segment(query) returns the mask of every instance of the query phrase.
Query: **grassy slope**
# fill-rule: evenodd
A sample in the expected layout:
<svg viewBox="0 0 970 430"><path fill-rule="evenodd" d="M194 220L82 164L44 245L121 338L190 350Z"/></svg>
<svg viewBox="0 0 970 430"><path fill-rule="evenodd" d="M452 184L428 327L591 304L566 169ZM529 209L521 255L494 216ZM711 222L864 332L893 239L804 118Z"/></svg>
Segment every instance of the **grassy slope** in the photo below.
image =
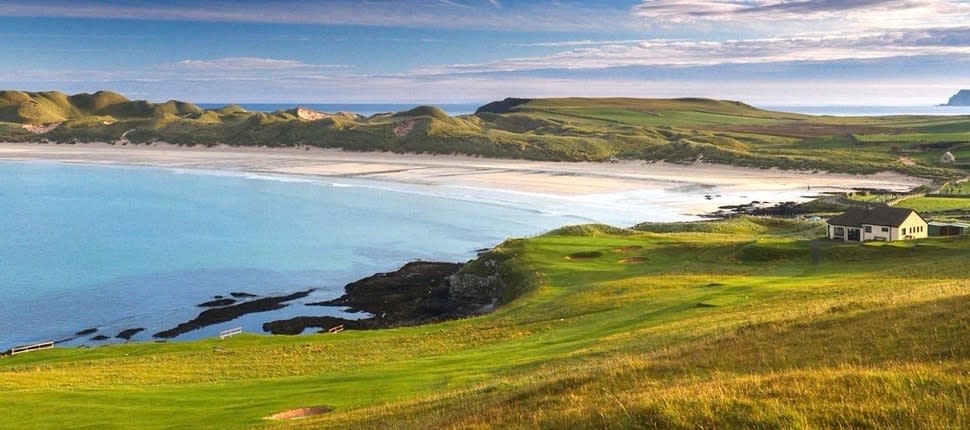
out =
<svg viewBox="0 0 970 430"><path fill-rule="evenodd" d="M970 237L866 245L819 242L819 264L811 264L810 239L818 236L818 224L738 219L717 223L643 225L636 231L591 226L570 228L531 239L506 242L498 251L514 257L508 262L534 272L542 285L538 290L486 316L428 326L378 331L294 337L243 336L229 340L125 345L82 350L60 349L0 359L1 427L42 428L161 428L212 427L330 428L621 427L670 428L967 427L970 414L970 294L964 262L970 254ZM328 415L284 423L267 422L260 417L289 408L322 404L338 407ZM643 257L641 264L620 264L620 260Z"/></svg>
<svg viewBox="0 0 970 430"><path fill-rule="evenodd" d="M940 154L949 149L961 160L970 156L970 117L899 116L895 117L825 117L766 111L737 102L702 99L535 99L500 113L483 113L453 117L434 107L420 107L404 112L368 117L341 116L317 121L301 120L290 111L251 113L234 108L204 111L189 103L173 102L158 104L129 100L112 92L67 96L57 92L31 93L0 91L0 140L27 141L46 139L57 142L117 141L124 132L134 129L126 138L136 143L158 140L180 144L214 144L287 146L308 145L366 151L381 150L401 152L460 153L491 157L547 160L602 161L612 157L680 162L705 161L747 166L871 173L889 169L927 177L963 176L963 171L939 163ZM48 134L36 135L20 128L19 124L39 124L66 121Z"/></svg>
<svg viewBox="0 0 970 430"><path fill-rule="evenodd" d="M922 213L951 212L960 212L964 213L970 210L970 197L916 197L906 199L896 204L897 207L910 208Z"/></svg>

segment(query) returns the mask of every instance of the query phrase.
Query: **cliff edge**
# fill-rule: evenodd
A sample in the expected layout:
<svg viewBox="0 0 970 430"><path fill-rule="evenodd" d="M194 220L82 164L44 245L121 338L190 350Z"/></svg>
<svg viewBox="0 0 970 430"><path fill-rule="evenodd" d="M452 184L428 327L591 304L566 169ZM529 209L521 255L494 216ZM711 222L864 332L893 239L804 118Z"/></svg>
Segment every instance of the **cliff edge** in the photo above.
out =
<svg viewBox="0 0 970 430"><path fill-rule="evenodd" d="M970 90L966 89L963 89L950 98L946 106L970 106Z"/></svg>

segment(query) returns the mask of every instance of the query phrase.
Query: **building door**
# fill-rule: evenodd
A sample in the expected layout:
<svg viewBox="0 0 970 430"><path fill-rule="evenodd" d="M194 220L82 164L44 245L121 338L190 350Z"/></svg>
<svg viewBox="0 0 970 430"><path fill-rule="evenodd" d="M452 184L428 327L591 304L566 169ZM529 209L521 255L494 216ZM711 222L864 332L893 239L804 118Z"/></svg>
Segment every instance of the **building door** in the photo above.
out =
<svg viewBox="0 0 970 430"><path fill-rule="evenodd" d="M848 229L847 234L847 240L850 241L861 241L861 230L859 229Z"/></svg>

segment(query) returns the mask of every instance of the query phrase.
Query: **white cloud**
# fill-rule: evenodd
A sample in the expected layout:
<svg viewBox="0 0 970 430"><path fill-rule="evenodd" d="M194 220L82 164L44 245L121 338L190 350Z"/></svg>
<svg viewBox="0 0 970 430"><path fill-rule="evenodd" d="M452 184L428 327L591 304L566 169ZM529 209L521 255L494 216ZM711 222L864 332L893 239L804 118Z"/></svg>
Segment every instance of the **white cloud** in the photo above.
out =
<svg viewBox="0 0 970 430"><path fill-rule="evenodd" d="M633 13L654 25L663 25L669 23L693 23L706 21L725 22L751 27L761 23L796 22L829 25L842 25L847 23L868 28L893 28L923 26L939 27L965 25L970 19L970 4L960 0L700 0L646 0L633 8Z"/></svg>
<svg viewBox="0 0 970 430"><path fill-rule="evenodd" d="M819 34L735 40L709 41L653 39L637 41L607 41L598 46L578 48L545 56L506 59L487 63L473 64L459 64L419 69L419 73L468 73L554 69L585 69L630 66L687 66L805 61L825 61L849 59L866 59L936 55L970 55L970 26L960 28L904 30L858 33ZM563 41L559 46L586 45L588 41Z"/></svg>
<svg viewBox="0 0 970 430"><path fill-rule="evenodd" d="M245 57L229 57L217 59L199 60L187 59L174 64L160 66L167 69L171 67L198 70L270 70L336 68L344 68L349 66L344 65L318 64L310 64L295 60L265 58Z"/></svg>

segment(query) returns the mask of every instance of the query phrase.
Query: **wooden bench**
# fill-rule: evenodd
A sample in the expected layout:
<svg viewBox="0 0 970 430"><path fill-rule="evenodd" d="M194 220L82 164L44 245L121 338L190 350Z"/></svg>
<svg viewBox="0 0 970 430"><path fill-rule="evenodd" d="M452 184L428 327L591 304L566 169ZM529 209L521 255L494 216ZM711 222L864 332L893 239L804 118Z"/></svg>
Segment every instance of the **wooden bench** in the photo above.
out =
<svg viewBox="0 0 970 430"><path fill-rule="evenodd" d="M10 355L15 355L28 352L32 352L41 350L54 348L54 341L48 341L24 346L15 347L10 350Z"/></svg>
<svg viewBox="0 0 970 430"><path fill-rule="evenodd" d="M338 333L343 331L344 329L344 325L342 324L330 328L329 330L328 328L328 333Z"/></svg>
<svg viewBox="0 0 970 430"><path fill-rule="evenodd" d="M220 331L219 335L220 339L224 339L231 336L242 333L243 330L242 327L235 327L237 328L227 329L229 330Z"/></svg>

